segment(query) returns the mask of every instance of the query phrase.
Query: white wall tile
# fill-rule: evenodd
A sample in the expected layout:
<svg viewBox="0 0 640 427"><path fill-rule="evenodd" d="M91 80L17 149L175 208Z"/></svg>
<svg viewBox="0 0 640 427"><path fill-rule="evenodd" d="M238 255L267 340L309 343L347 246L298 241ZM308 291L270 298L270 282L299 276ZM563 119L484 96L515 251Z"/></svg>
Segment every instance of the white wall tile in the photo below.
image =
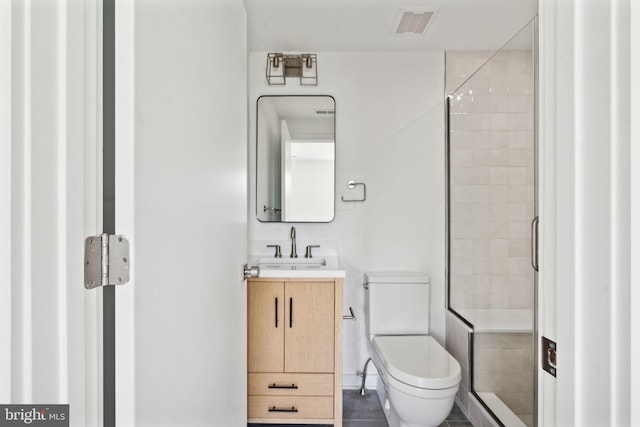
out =
<svg viewBox="0 0 640 427"><path fill-rule="evenodd" d="M483 185L487 185L491 184L491 180L490 169L489 167L476 166L476 167L471 168L472 172L472 179L473 179L472 183Z"/></svg>
<svg viewBox="0 0 640 427"><path fill-rule="evenodd" d="M491 276L504 276L508 275L509 270L508 269L507 258L497 257L493 257L491 260Z"/></svg>
<svg viewBox="0 0 640 427"><path fill-rule="evenodd" d="M451 159L453 167L468 167L473 166L473 151L470 149L454 148L451 152ZM523 153L523 156L526 156L526 153Z"/></svg>
<svg viewBox="0 0 640 427"><path fill-rule="evenodd" d="M492 136L493 132L485 131L472 131L470 139L471 140L474 148L487 149L492 148Z"/></svg>
<svg viewBox="0 0 640 427"><path fill-rule="evenodd" d="M521 131L528 130L532 129L531 122L528 118L528 114L524 112L509 112L508 115L508 122L507 126L510 131Z"/></svg>
<svg viewBox="0 0 640 427"><path fill-rule="evenodd" d="M500 166L504 167L509 165L509 158L510 152L506 149L491 149L491 166Z"/></svg>
<svg viewBox="0 0 640 427"><path fill-rule="evenodd" d="M455 220L467 221L463 224L451 224L458 237L465 237L472 242L473 254L469 255L469 247L466 248L464 265L460 265L466 274L489 274L492 287L480 287L476 276L466 279L464 285L464 297L451 299L469 304L458 308L476 307L518 308L530 303L533 299L526 294L521 282L532 279L530 274L517 268L531 268L524 262L528 259L529 245L529 226L531 222L534 172L533 163L533 111L531 59L530 53L509 51L498 54L464 86L458 108L466 113L465 122L451 121L453 134L457 136L451 139L452 147L471 150L471 159L464 157L464 170L455 171L452 196L455 202L471 203L472 215L459 212L451 217ZM475 54L458 52L447 56L447 78L454 74L457 68L463 69L474 63ZM467 104L470 90L473 92L470 111ZM453 293L458 292L457 285L452 286Z"/></svg>
<svg viewBox="0 0 640 427"><path fill-rule="evenodd" d="M490 256L498 258L505 258L509 256L509 249L510 239L490 239Z"/></svg>
<svg viewBox="0 0 640 427"><path fill-rule="evenodd" d="M502 205L507 203L508 199L508 195L509 187L504 185L495 185L491 187L491 196L490 201L494 204Z"/></svg>
<svg viewBox="0 0 640 427"><path fill-rule="evenodd" d="M509 220L520 220L528 218L530 210L527 210L527 206L526 202L514 202L509 204Z"/></svg>
<svg viewBox="0 0 640 427"><path fill-rule="evenodd" d="M531 138L530 132L524 131L510 131L508 134L508 147L511 149L523 149L527 147L528 143L528 138Z"/></svg>
<svg viewBox="0 0 640 427"><path fill-rule="evenodd" d="M523 239L529 237L530 230L528 221L509 221L509 237L513 239Z"/></svg>
<svg viewBox="0 0 640 427"><path fill-rule="evenodd" d="M475 167L480 166L484 166L486 167L491 166L491 150L484 148L478 148L474 147L473 152L473 158L472 165ZM523 156L527 156L523 152Z"/></svg>
<svg viewBox="0 0 640 427"><path fill-rule="evenodd" d="M508 240L508 257L530 257L530 239L523 238L523 239L512 238Z"/></svg>
<svg viewBox="0 0 640 427"><path fill-rule="evenodd" d="M493 107L494 97L487 95L474 95L472 99L473 99L472 106L472 113L490 113L493 111Z"/></svg>
<svg viewBox="0 0 640 427"><path fill-rule="evenodd" d="M491 144L490 148L495 149L505 149L509 148L509 132L501 131L491 131Z"/></svg>
<svg viewBox="0 0 640 427"><path fill-rule="evenodd" d="M509 182L510 175L508 167L490 167L490 185L507 185Z"/></svg>
<svg viewBox="0 0 640 427"><path fill-rule="evenodd" d="M505 113L510 111L510 97L507 95L496 95L492 94L491 98L491 111L494 113Z"/></svg>
<svg viewBox="0 0 640 427"><path fill-rule="evenodd" d="M526 202L527 198L526 195L526 185L509 185L508 188L508 200L510 203L515 202Z"/></svg>
<svg viewBox="0 0 640 427"><path fill-rule="evenodd" d="M490 125L491 130L496 131L505 131L511 129L510 122L510 117L512 113L492 113L490 117L491 127ZM523 119L524 122L524 116Z"/></svg>
<svg viewBox="0 0 640 427"><path fill-rule="evenodd" d="M493 129L492 123L494 114L488 113L474 113L471 115L472 121L472 131L489 131ZM507 125L507 121L505 117L505 129ZM502 128L498 130L503 130Z"/></svg>
<svg viewBox="0 0 640 427"><path fill-rule="evenodd" d="M500 202L491 202L491 219L498 221L508 221L509 219L508 203L505 200ZM505 189L508 188L505 186L501 186Z"/></svg>

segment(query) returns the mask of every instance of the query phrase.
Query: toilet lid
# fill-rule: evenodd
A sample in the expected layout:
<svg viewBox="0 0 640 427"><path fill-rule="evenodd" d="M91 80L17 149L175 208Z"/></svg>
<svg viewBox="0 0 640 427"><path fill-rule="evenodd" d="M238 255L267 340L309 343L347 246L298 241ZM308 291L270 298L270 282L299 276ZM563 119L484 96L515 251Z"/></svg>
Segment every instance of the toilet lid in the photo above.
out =
<svg viewBox="0 0 640 427"><path fill-rule="evenodd" d="M455 386L461 381L461 371L459 363L434 339L427 335L411 336L374 336L373 341L374 347L386 371L393 377L402 382L415 387L430 389L442 389Z"/></svg>

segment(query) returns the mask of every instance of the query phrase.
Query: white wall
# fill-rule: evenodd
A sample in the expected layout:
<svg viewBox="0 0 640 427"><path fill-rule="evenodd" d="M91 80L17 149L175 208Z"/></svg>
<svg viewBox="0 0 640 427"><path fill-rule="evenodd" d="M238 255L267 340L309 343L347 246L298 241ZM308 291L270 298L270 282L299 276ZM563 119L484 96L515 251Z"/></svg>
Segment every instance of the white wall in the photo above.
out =
<svg viewBox="0 0 640 427"><path fill-rule="evenodd" d="M316 254L338 253L346 271L344 291L344 312L352 305L359 320L344 323L344 360L345 386L357 385L356 371L360 371L367 357L364 317L363 273L370 270L415 270L427 272L431 277L431 332L440 342L444 342L445 287L444 282L444 54L440 52L406 53L318 53L319 83L317 87L300 87L295 79L290 79L286 87L268 87L265 81L264 68L267 53L251 53L249 57L250 167L249 254L273 254L266 244L281 244L283 254L289 254L288 231L292 225L296 226L300 252L308 244L321 244ZM255 217L255 103L258 96L268 94L328 94L336 98L336 213L334 221L326 224L270 224L258 222ZM367 201L360 203L341 202L341 196L352 198L361 197L361 189L347 190L346 183L351 179L367 184Z"/></svg>

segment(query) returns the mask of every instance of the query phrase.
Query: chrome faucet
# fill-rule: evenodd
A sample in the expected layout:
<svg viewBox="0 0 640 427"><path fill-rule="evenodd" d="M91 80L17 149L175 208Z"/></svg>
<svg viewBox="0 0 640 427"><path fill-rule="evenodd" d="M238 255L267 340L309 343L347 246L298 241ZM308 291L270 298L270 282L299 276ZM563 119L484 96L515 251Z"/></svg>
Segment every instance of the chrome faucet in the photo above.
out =
<svg viewBox="0 0 640 427"><path fill-rule="evenodd" d="M296 231L295 227L291 227L290 237L291 237L292 242L290 258L296 258L298 257L296 247Z"/></svg>

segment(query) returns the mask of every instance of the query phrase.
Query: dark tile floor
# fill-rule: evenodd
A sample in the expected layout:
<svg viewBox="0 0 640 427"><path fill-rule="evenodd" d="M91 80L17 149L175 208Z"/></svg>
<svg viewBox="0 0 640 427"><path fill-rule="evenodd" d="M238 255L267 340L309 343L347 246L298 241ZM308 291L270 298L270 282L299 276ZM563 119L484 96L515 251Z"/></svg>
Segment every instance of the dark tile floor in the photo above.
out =
<svg viewBox="0 0 640 427"><path fill-rule="evenodd" d="M365 396L360 396L357 390L343 390L343 427L388 427L383 411L375 390L368 391ZM439 427L472 427L472 425L462 412L455 404L452 411L447 418ZM248 424L252 427L262 427L268 425L257 424ZM290 424L288 427L297 427ZM272 424L267 427L273 427Z"/></svg>
<svg viewBox="0 0 640 427"><path fill-rule="evenodd" d="M343 390L343 427L388 427L385 419L384 414L375 390L368 390L364 397L359 394L358 390Z"/></svg>
<svg viewBox="0 0 640 427"><path fill-rule="evenodd" d="M388 427L379 401L375 391L368 391L365 396L360 396L357 390L343 390L343 427ZM472 427L472 425L456 404L445 421L439 427Z"/></svg>

